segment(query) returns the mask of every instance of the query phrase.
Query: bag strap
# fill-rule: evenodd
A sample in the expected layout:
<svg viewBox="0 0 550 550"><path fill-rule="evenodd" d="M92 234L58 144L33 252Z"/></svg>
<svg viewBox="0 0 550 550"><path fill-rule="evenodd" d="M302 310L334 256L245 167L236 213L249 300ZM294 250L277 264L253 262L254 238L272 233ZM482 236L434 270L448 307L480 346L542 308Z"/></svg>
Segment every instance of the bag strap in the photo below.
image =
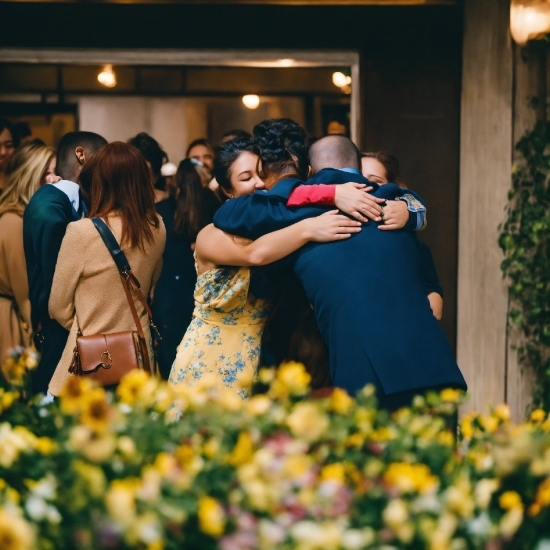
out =
<svg viewBox="0 0 550 550"><path fill-rule="evenodd" d="M95 217L90 219L98 231L119 270L122 283L136 326L137 331L142 339L145 339L140 321L131 294L131 290L133 290L144 307L147 313L149 320L149 324L156 334L157 338L161 339L158 329L153 321L152 312L141 290L139 281L132 272L129 262L112 232L104 221L100 217Z"/></svg>

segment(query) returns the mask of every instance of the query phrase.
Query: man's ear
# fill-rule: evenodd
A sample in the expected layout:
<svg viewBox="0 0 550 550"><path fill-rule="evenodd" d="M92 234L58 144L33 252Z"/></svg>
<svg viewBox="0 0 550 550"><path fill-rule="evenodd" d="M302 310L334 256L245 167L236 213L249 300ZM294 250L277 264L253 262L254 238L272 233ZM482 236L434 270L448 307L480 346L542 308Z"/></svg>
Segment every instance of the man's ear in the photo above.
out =
<svg viewBox="0 0 550 550"><path fill-rule="evenodd" d="M307 178L309 179L309 178L313 177L314 173L313 169L311 165L308 165L308 174Z"/></svg>
<svg viewBox="0 0 550 550"><path fill-rule="evenodd" d="M77 146L75 150L75 155L80 165L83 165L86 161L86 154L84 148L81 146Z"/></svg>

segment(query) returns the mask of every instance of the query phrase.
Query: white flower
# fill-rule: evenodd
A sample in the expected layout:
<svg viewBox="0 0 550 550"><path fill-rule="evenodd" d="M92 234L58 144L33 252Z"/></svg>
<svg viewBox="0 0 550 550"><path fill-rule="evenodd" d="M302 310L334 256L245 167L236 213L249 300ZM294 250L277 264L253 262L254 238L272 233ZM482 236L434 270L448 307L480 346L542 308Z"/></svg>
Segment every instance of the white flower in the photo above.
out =
<svg viewBox="0 0 550 550"><path fill-rule="evenodd" d="M550 539L546 538L544 539L540 539L537 545L534 550L550 550Z"/></svg>
<svg viewBox="0 0 550 550"><path fill-rule="evenodd" d="M368 545L370 541L366 540L367 538L364 531L356 529L347 529L342 535L341 546L346 550L359 550L364 547Z"/></svg>
<svg viewBox="0 0 550 550"><path fill-rule="evenodd" d="M28 515L31 519L36 521L40 521L46 517L48 510L48 506L46 502L41 498L32 494L27 500L25 505L25 509Z"/></svg>
<svg viewBox="0 0 550 550"><path fill-rule="evenodd" d="M505 538L512 537L519 528L523 520L523 509L516 507L510 510L501 518L499 526L500 532Z"/></svg>
<svg viewBox="0 0 550 550"><path fill-rule="evenodd" d="M486 512L482 512L480 515L471 520L467 522L467 528L470 533L475 536L484 538L490 535L492 526L491 520Z"/></svg>
<svg viewBox="0 0 550 550"><path fill-rule="evenodd" d="M261 519L258 525L258 532L262 548L263 547L268 548L272 548L276 545L282 543L285 539L286 534L284 527L266 519Z"/></svg>

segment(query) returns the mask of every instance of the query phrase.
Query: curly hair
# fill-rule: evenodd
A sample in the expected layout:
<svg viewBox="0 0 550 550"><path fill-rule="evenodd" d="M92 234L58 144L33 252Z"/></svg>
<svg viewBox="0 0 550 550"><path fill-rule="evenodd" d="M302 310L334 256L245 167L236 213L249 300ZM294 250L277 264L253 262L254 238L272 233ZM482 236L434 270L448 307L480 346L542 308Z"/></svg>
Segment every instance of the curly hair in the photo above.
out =
<svg viewBox="0 0 550 550"><path fill-rule="evenodd" d="M308 150L309 146L306 131L301 126L291 119L287 118L265 120L255 126L253 130L254 142L260 147L262 164L264 173L283 175L290 173L294 173L302 179L306 179L308 171Z"/></svg>

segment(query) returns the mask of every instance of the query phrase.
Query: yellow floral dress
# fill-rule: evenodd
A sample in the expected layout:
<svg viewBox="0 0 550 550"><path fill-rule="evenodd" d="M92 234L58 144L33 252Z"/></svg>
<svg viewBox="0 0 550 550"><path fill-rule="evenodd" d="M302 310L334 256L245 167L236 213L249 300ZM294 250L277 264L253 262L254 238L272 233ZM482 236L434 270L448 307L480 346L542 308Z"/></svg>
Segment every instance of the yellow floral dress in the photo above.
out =
<svg viewBox="0 0 550 550"><path fill-rule="evenodd" d="M221 384L228 388L234 388L243 399L249 398L249 392L238 384L240 379L251 380L255 377L259 365L261 340L271 303L269 300L256 298L249 292L250 282L250 267L239 268L216 268L199 275L195 289L195 306L193 318L178 348L176 357L170 373L169 382L175 385L185 384L190 387L206 373L212 373L218 376Z"/></svg>

